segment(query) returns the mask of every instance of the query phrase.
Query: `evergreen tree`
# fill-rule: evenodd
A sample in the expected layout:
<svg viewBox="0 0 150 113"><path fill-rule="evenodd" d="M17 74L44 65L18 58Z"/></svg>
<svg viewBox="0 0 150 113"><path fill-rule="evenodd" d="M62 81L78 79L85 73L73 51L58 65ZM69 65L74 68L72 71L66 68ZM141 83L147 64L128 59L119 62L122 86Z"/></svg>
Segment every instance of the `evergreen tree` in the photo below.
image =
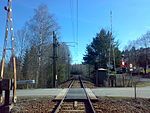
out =
<svg viewBox="0 0 150 113"><path fill-rule="evenodd" d="M27 49L25 52L25 53L24 57L22 70L23 78L24 79L28 79L28 74L29 64L28 66L29 62L29 54Z"/></svg>
<svg viewBox="0 0 150 113"><path fill-rule="evenodd" d="M113 55L112 50L114 49L115 56L116 62L114 63L118 64L115 66L119 66L120 59L121 57L121 53L119 49L118 48L118 42L114 42L114 38L112 38L111 37L111 35L109 31L107 33L107 31L103 29L102 28L100 32L96 34L96 37L94 37L92 42L86 47L86 53L83 58L84 59L84 63L87 64L94 65L94 70L97 70L99 68L106 68L107 70L107 67L109 59L110 44L110 40L112 43L113 41L112 45L111 52L111 64L113 64ZM111 38L111 41L110 39Z"/></svg>

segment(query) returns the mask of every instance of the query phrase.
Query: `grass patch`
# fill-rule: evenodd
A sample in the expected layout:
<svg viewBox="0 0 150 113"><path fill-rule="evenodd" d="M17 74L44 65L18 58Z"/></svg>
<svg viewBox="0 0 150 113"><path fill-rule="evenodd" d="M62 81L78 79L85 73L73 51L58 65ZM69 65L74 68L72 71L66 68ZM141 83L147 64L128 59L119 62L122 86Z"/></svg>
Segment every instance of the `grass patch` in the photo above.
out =
<svg viewBox="0 0 150 113"><path fill-rule="evenodd" d="M97 97L99 98L106 99L104 98L111 99L117 99L115 100L122 99L134 99L134 97L127 97L115 96L105 96L103 97Z"/></svg>
<svg viewBox="0 0 150 113"><path fill-rule="evenodd" d="M139 82L137 85L137 87L143 87L150 86L150 82Z"/></svg>

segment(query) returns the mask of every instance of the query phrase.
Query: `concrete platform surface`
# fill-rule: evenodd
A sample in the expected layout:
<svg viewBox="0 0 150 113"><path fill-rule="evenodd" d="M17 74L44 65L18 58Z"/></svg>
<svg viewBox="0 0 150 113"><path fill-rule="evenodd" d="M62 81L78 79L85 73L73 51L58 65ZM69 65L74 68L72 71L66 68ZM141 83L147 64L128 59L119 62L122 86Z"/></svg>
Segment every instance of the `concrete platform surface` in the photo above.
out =
<svg viewBox="0 0 150 113"><path fill-rule="evenodd" d="M70 100L74 99L76 100L77 99L81 100L82 99L87 99L83 88L74 88L68 89L66 88L61 91L59 93L56 97L55 100L61 100L64 96L66 100L67 99L69 100L72 99ZM91 99L96 100L97 98L96 97L91 90L92 89L86 88L86 91ZM65 94L67 93L67 95ZM65 96L66 95L66 98Z"/></svg>
<svg viewBox="0 0 150 113"><path fill-rule="evenodd" d="M62 92L62 89L60 88L50 88L48 89L29 89L21 90L17 90L17 96L54 96L58 95L61 90ZM11 90L11 94L12 96L12 92Z"/></svg>
<svg viewBox="0 0 150 113"><path fill-rule="evenodd" d="M120 97L134 97L134 88L93 88L95 89L91 89L91 90L95 95L96 96L105 96ZM55 96L59 94L63 89L59 88L59 89L50 88L52 89L33 89L21 90L17 90L17 96ZM137 88L137 97L144 98L150 98L150 86L146 87ZM12 96L12 92L11 90L11 94Z"/></svg>
<svg viewBox="0 0 150 113"><path fill-rule="evenodd" d="M93 92L90 88L86 88L86 93L87 91L89 98L90 96L90 99L94 100L98 99L97 98Z"/></svg>
<svg viewBox="0 0 150 113"><path fill-rule="evenodd" d="M66 99L87 99L86 95L83 88L73 88L69 89L69 90L65 98Z"/></svg>
<svg viewBox="0 0 150 113"><path fill-rule="evenodd" d="M66 94L69 89L67 88L63 89L57 94L59 95L56 95L55 100L60 100L65 97Z"/></svg>
<svg viewBox="0 0 150 113"><path fill-rule="evenodd" d="M91 89L96 96L103 96L118 97L134 97L134 88L130 87L131 88L99 88ZM142 98L150 98L150 87L140 87L142 88L137 88L136 92L137 90L137 97Z"/></svg>

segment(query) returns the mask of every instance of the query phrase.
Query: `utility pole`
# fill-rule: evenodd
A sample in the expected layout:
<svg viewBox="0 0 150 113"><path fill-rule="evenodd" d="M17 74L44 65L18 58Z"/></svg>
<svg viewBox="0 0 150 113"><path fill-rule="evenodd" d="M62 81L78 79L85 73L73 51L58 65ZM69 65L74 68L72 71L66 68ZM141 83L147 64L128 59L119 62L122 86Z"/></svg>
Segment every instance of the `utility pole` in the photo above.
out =
<svg viewBox="0 0 150 113"><path fill-rule="evenodd" d="M9 50L11 51L11 55L13 66L13 100L12 100L15 104L17 100L16 91L17 84L16 83L16 65L15 50L15 44L14 40L15 40L14 36L13 27L12 10L12 0L8 0L8 2L7 6L4 7L4 8L7 12L6 26L5 33L4 45L3 50L2 60L1 75L1 79L4 79L4 73L5 63L6 51ZM7 47L8 45L8 38L10 35L11 42L11 47ZM2 97L2 92L0 92L0 97ZM10 34L9 33L10 31Z"/></svg>
<svg viewBox="0 0 150 113"><path fill-rule="evenodd" d="M54 31L53 32L53 87L55 88L56 87L57 77L57 67L56 63L57 57L57 50L56 50L58 45L56 35Z"/></svg>

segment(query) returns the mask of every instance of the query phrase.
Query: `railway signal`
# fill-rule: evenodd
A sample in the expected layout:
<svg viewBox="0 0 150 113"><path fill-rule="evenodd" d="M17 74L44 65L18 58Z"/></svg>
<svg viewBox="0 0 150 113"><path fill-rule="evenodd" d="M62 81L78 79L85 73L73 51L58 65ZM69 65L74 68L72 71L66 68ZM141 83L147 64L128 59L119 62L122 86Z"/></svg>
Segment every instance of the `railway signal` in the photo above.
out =
<svg viewBox="0 0 150 113"><path fill-rule="evenodd" d="M15 40L14 36L13 27L12 10L12 0L8 0L8 2L7 6L4 7L4 8L7 12L6 26L5 33L4 43L3 52L2 58L1 73L1 77L2 81L4 79L4 75L5 61L6 54L7 50L10 50L11 51L11 55L13 67L13 102L16 103L17 98L16 93L16 89L17 85L16 84L16 65L15 50L15 44L14 40ZM8 47L9 41L8 42L9 37L8 39L9 35L11 40L10 44L11 42L11 47ZM2 97L2 92L0 92L0 96Z"/></svg>
<svg viewBox="0 0 150 113"><path fill-rule="evenodd" d="M122 55L121 63L122 73L126 73L126 64L124 59L124 55Z"/></svg>
<svg viewBox="0 0 150 113"><path fill-rule="evenodd" d="M123 60L122 62L122 67L126 66L125 65L125 62Z"/></svg>
<svg viewBox="0 0 150 113"><path fill-rule="evenodd" d="M130 71L133 71L133 66L130 62L129 67L130 67Z"/></svg>

